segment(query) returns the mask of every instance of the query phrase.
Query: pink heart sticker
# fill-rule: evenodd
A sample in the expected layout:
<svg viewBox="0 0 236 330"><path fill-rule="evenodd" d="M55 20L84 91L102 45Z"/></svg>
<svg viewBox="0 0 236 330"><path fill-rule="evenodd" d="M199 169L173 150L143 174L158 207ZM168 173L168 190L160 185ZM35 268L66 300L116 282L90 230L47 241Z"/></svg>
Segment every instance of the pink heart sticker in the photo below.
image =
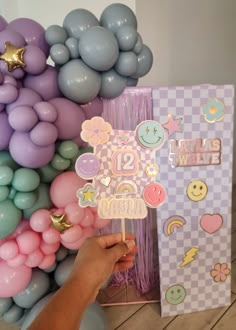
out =
<svg viewBox="0 0 236 330"><path fill-rule="evenodd" d="M203 215L200 221L200 225L203 230L210 234L212 234L216 232L222 227L223 223L223 219L221 215L217 214L206 214L204 215Z"/></svg>

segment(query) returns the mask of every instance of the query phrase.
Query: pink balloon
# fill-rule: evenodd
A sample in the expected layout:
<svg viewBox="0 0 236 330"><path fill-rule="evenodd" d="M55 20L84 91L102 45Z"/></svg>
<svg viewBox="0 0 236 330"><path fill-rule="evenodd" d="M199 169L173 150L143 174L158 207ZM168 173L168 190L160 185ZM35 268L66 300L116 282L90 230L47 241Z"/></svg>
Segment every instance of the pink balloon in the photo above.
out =
<svg viewBox="0 0 236 330"><path fill-rule="evenodd" d="M61 233L62 242L71 243L72 243L80 239L82 235L82 230L80 226L79 225L75 225L77 226L72 227L67 230L62 234Z"/></svg>
<svg viewBox="0 0 236 330"><path fill-rule="evenodd" d="M38 249L40 245L41 239L40 235L37 233L32 231L31 229L20 234L16 239L19 249L22 254L29 254L33 252L37 249Z"/></svg>
<svg viewBox="0 0 236 330"><path fill-rule="evenodd" d="M29 221L25 220L22 219L20 223L13 234L14 234L15 237L24 232L25 232L25 231L30 229L30 225Z"/></svg>
<svg viewBox="0 0 236 330"><path fill-rule="evenodd" d="M97 230L93 228L90 227L88 228L83 229L83 234L80 240L79 241L80 246L82 245L87 238L95 236L97 232Z"/></svg>
<svg viewBox="0 0 236 330"><path fill-rule="evenodd" d="M46 60L47 60L44 52L39 48L35 46L31 45L25 47L24 59L26 66L24 67L24 71L28 73L33 74L35 75L40 74L45 70L46 66Z"/></svg>
<svg viewBox="0 0 236 330"><path fill-rule="evenodd" d="M56 258L55 254L51 254L49 255L44 256L43 260L42 261L38 266L40 269L47 269L51 267L54 263L56 259Z"/></svg>
<svg viewBox="0 0 236 330"><path fill-rule="evenodd" d="M81 240L79 240L73 243L63 242L63 245L67 248L71 250L78 250L81 246L82 245Z"/></svg>
<svg viewBox="0 0 236 330"><path fill-rule="evenodd" d="M83 110L86 117L86 119L90 119L95 116L101 116L101 115L103 111L103 104L100 98L98 97L97 96L94 100L86 104L82 105L81 106L81 107Z"/></svg>
<svg viewBox="0 0 236 330"><path fill-rule="evenodd" d="M50 228L48 229L44 232L43 232L42 236L44 241L49 244L53 244L59 242L60 240L60 234L57 230L53 228Z"/></svg>
<svg viewBox="0 0 236 330"><path fill-rule="evenodd" d="M17 256L18 252L18 247L15 241L14 240L10 240L10 241L4 243L0 248L0 258L2 258L4 260L9 260Z"/></svg>
<svg viewBox="0 0 236 330"><path fill-rule="evenodd" d="M41 101L42 101L42 99L40 95L31 89L27 88L21 88L19 91L19 95L16 101L8 105L7 105L6 109L8 114L17 106L24 106L26 105L32 107L37 103ZM1 60L0 62L1 64Z"/></svg>
<svg viewBox="0 0 236 330"><path fill-rule="evenodd" d="M56 109L53 105L48 102L40 102L36 104L35 103L34 109L38 116L41 121L50 122L54 122L57 118L57 113Z"/></svg>
<svg viewBox="0 0 236 330"><path fill-rule="evenodd" d="M27 287L30 281L32 272L32 269L23 265L16 268L13 268L8 265L5 261L0 261L0 297L3 298L14 296L23 290Z"/></svg>
<svg viewBox="0 0 236 330"><path fill-rule="evenodd" d="M41 249L38 249L36 250L27 256L27 258L24 264L29 267L33 268L38 266L42 261L44 257L43 253L39 250Z"/></svg>
<svg viewBox="0 0 236 330"><path fill-rule="evenodd" d="M26 260L27 256L26 258L26 255L20 254L19 253L16 257L10 260L8 260L8 265L11 267L16 267L16 268L24 264Z"/></svg>
<svg viewBox="0 0 236 330"><path fill-rule="evenodd" d="M78 204L78 202L75 202L70 204L65 207L65 212L70 223L74 224L78 224L82 221L85 216L85 209L80 207Z"/></svg>
<svg viewBox="0 0 236 330"><path fill-rule="evenodd" d="M86 181L78 177L76 173L71 171L69 171L61 174L57 176L54 180L51 185L50 191L50 195L53 203L55 205L59 208L63 208L67 206L68 204L72 203L77 202L76 192L77 190L85 185Z"/></svg>
<svg viewBox="0 0 236 330"><path fill-rule="evenodd" d="M53 124L46 122L39 122L31 131L30 133L30 137L33 143L39 146L44 147L48 146L56 142L58 135L57 129Z"/></svg>
<svg viewBox="0 0 236 330"><path fill-rule="evenodd" d="M30 219L30 225L33 230L37 232L43 232L47 229L48 229L51 223L50 218L50 211L49 211L45 209L39 209L33 213Z"/></svg>
<svg viewBox="0 0 236 330"><path fill-rule="evenodd" d="M109 219L102 219L97 216L96 215L94 224L93 226L98 229L104 228L105 227L111 224L111 220Z"/></svg>
<svg viewBox="0 0 236 330"><path fill-rule="evenodd" d="M93 225L94 220L94 216L92 212L90 211L92 210L86 209L85 210L85 214L81 222L80 223L81 226L84 227L89 227Z"/></svg>
<svg viewBox="0 0 236 330"><path fill-rule="evenodd" d="M42 241L40 245L40 248L44 255L49 255L54 253L58 250L60 246L60 242L52 244L47 244L46 242Z"/></svg>

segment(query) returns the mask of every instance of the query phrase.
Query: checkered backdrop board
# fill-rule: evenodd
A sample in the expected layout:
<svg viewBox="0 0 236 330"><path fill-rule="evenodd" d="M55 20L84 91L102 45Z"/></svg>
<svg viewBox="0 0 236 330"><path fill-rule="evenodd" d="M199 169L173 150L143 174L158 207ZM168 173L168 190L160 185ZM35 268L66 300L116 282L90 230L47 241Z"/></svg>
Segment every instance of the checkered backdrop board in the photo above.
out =
<svg viewBox="0 0 236 330"><path fill-rule="evenodd" d="M203 85L190 87L157 88L153 90L154 119L162 124L167 123L169 113L175 118L182 118L182 132L176 132L168 139L185 140L221 138L221 164L212 166L172 167L169 160L169 142L166 142L163 148L157 152L156 157L161 170L158 180L166 188L168 197L166 203L159 208L157 214L160 274L162 316L166 316L186 313L220 307L230 304L231 289L230 276L223 282L215 282L209 273L217 263L227 263L230 269L231 255L231 222L232 176L233 132L233 101L234 91L232 86L222 86ZM210 99L220 99L225 104L225 114L223 120L215 123L207 123L200 111L201 107ZM186 188L193 179L200 179L208 185L208 194L204 200L197 202L190 201L186 193ZM214 214L219 213L223 218L223 227L213 234L208 234L200 228L200 219L205 214ZM178 283L185 288L186 296L183 302L177 305L169 304L166 299L166 289ZM171 236L166 237L163 231L164 224L167 219L175 215L182 216L187 223L182 227L175 229ZM198 247L199 251L193 261L183 268L179 268L186 253L191 247Z"/></svg>

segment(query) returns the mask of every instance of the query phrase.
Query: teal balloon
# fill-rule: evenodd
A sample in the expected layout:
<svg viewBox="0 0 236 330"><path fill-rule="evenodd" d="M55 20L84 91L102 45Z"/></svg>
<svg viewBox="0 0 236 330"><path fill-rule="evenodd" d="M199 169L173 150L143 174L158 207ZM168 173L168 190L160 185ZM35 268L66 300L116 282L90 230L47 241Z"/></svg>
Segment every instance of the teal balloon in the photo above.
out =
<svg viewBox="0 0 236 330"><path fill-rule="evenodd" d="M31 280L26 289L22 291L18 294L13 297L12 297L15 303L19 306L23 308L31 308L49 291L50 285L50 280L48 275L44 272L38 269L33 269L32 274Z"/></svg>
<svg viewBox="0 0 236 330"><path fill-rule="evenodd" d="M67 169L70 165L70 160L64 158L57 154L55 154L50 164L51 164L51 165L54 169L62 171Z"/></svg>
<svg viewBox="0 0 236 330"><path fill-rule="evenodd" d="M14 199L17 192L18 191L14 188L12 187L10 188L9 197L8 195L9 199L13 200Z"/></svg>
<svg viewBox="0 0 236 330"><path fill-rule="evenodd" d="M19 168L19 166L13 159L8 151L0 151L0 166L5 166L3 165L11 167L14 171L15 170Z"/></svg>
<svg viewBox="0 0 236 330"><path fill-rule="evenodd" d="M27 219L29 219L33 213L37 210L42 208L45 209L51 209L53 206L53 204L50 197L50 186L47 184L41 183L37 191L38 193L38 198L36 202L32 208L24 210L24 217Z"/></svg>
<svg viewBox="0 0 236 330"><path fill-rule="evenodd" d="M61 245L59 249L56 253L56 259L59 263L60 262L65 259L68 254L68 250L63 246Z"/></svg>
<svg viewBox="0 0 236 330"><path fill-rule="evenodd" d="M78 155L79 148L78 147L76 143L72 141L63 141L58 147L57 151L63 158L71 160L72 159L76 156Z"/></svg>
<svg viewBox="0 0 236 330"><path fill-rule="evenodd" d="M101 88L99 94L102 97L107 99L111 99L117 97L122 94L126 87L126 78L121 76L113 69L110 70L101 74L102 79Z"/></svg>
<svg viewBox="0 0 236 330"><path fill-rule="evenodd" d="M79 48L79 43L77 39L72 37L66 40L65 44L67 47L69 51L71 59L75 59L80 57Z"/></svg>
<svg viewBox="0 0 236 330"><path fill-rule="evenodd" d="M5 186L0 186L0 202L1 202L7 199L9 195L10 191L9 187Z"/></svg>
<svg viewBox="0 0 236 330"><path fill-rule="evenodd" d="M120 54L118 60L115 65L115 69L119 75L126 76L128 77L131 76L135 73L137 69L138 61L137 57L135 53L130 51L128 53L128 51L126 52L120 52Z"/></svg>
<svg viewBox="0 0 236 330"><path fill-rule="evenodd" d="M15 231L20 222L22 217L22 213L14 204L10 199L6 199L5 201L1 202L0 203L0 239L2 239L8 236Z"/></svg>
<svg viewBox="0 0 236 330"><path fill-rule="evenodd" d="M74 255L70 255L65 259L58 265L56 270L54 274L54 277L57 284L60 288L63 285L68 278L72 270L76 256Z"/></svg>
<svg viewBox="0 0 236 330"><path fill-rule="evenodd" d="M138 61L137 69L134 75L132 75L132 78L139 78L145 76L150 70L152 66L153 62L153 56L152 52L148 46L144 45L141 51L138 55L137 57Z"/></svg>
<svg viewBox="0 0 236 330"><path fill-rule="evenodd" d="M54 44L50 49L50 55L52 59L56 65L63 65L69 61L70 57L70 53L67 47L63 44Z"/></svg>
<svg viewBox="0 0 236 330"><path fill-rule="evenodd" d="M14 202L15 206L22 210L28 209L33 207L37 200L38 196L37 190L33 192L17 192L14 198Z"/></svg>
<svg viewBox="0 0 236 330"><path fill-rule="evenodd" d="M52 164L47 164L46 166L42 167L37 170L40 176L40 181L43 183L51 183L56 177L57 176L62 172L58 170L57 170L50 165Z"/></svg>
<svg viewBox="0 0 236 330"><path fill-rule="evenodd" d="M143 47L143 43L141 35L138 33L138 36L137 41L133 50L137 55L141 52Z"/></svg>
<svg viewBox="0 0 236 330"><path fill-rule="evenodd" d="M13 178L12 185L16 190L23 192L29 192L34 190L37 189L40 183L40 177L38 173L35 170L26 168L21 168L17 170L16 170Z"/></svg>
<svg viewBox="0 0 236 330"><path fill-rule="evenodd" d="M9 310L3 315L3 320L7 322L8 323L15 323L23 316L24 312L24 310L20 307L14 304L13 304Z"/></svg>
<svg viewBox="0 0 236 330"><path fill-rule="evenodd" d="M138 34L137 30L133 27L124 25L117 30L116 36L119 46L120 50L125 51L131 51L135 46L137 42L138 38Z"/></svg>
<svg viewBox="0 0 236 330"><path fill-rule="evenodd" d="M4 314L9 310L13 303L13 302L12 298L0 298L0 318L2 318L3 314Z"/></svg>
<svg viewBox="0 0 236 330"><path fill-rule="evenodd" d="M0 186L1 186L9 185L11 183L13 176L14 173L11 167L7 166L0 166Z"/></svg>
<svg viewBox="0 0 236 330"><path fill-rule="evenodd" d="M68 36L67 33L64 28L58 25L52 25L48 27L45 32L45 38L49 46L53 46L55 44L63 44L65 43Z"/></svg>
<svg viewBox="0 0 236 330"><path fill-rule="evenodd" d="M82 318L79 330L95 330L93 329L100 330L108 330L108 322L106 316L102 307L95 301L93 304L89 305L84 314L83 313L83 318Z"/></svg>

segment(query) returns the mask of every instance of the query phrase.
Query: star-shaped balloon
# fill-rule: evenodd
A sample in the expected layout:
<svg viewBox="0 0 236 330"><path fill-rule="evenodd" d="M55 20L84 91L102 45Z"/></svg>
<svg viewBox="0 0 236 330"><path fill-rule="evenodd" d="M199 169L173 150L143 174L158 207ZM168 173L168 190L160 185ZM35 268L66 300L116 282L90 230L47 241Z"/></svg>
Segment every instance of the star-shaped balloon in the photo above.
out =
<svg viewBox="0 0 236 330"><path fill-rule="evenodd" d="M182 131L180 127L180 126L182 119L183 118L174 119L170 113L168 116L168 122L166 124L162 125L162 126L168 130L169 134L169 136L173 134L175 132L180 132Z"/></svg>
<svg viewBox="0 0 236 330"><path fill-rule="evenodd" d="M53 214L50 216L51 222L52 227L61 233L64 233L64 231L72 227L73 225L68 222L65 214L63 214L57 215Z"/></svg>
<svg viewBox="0 0 236 330"><path fill-rule="evenodd" d="M84 185L85 186L77 191L77 196L79 200L79 205L82 207L88 207L86 206L94 207L96 206L95 199L97 195L97 191L93 188L92 184L88 183Z"/></svg>
<svg viewBox="0 0 236 330"><path fill-rule="evenodd" d="M20 48L13 45L9 42L6 42L5 45L5 51L4 53L0 55L0 60L2 60L6 62L8 67L8 71L11 72L17 68L25 66L24 57L25 48Z"/></svg>

